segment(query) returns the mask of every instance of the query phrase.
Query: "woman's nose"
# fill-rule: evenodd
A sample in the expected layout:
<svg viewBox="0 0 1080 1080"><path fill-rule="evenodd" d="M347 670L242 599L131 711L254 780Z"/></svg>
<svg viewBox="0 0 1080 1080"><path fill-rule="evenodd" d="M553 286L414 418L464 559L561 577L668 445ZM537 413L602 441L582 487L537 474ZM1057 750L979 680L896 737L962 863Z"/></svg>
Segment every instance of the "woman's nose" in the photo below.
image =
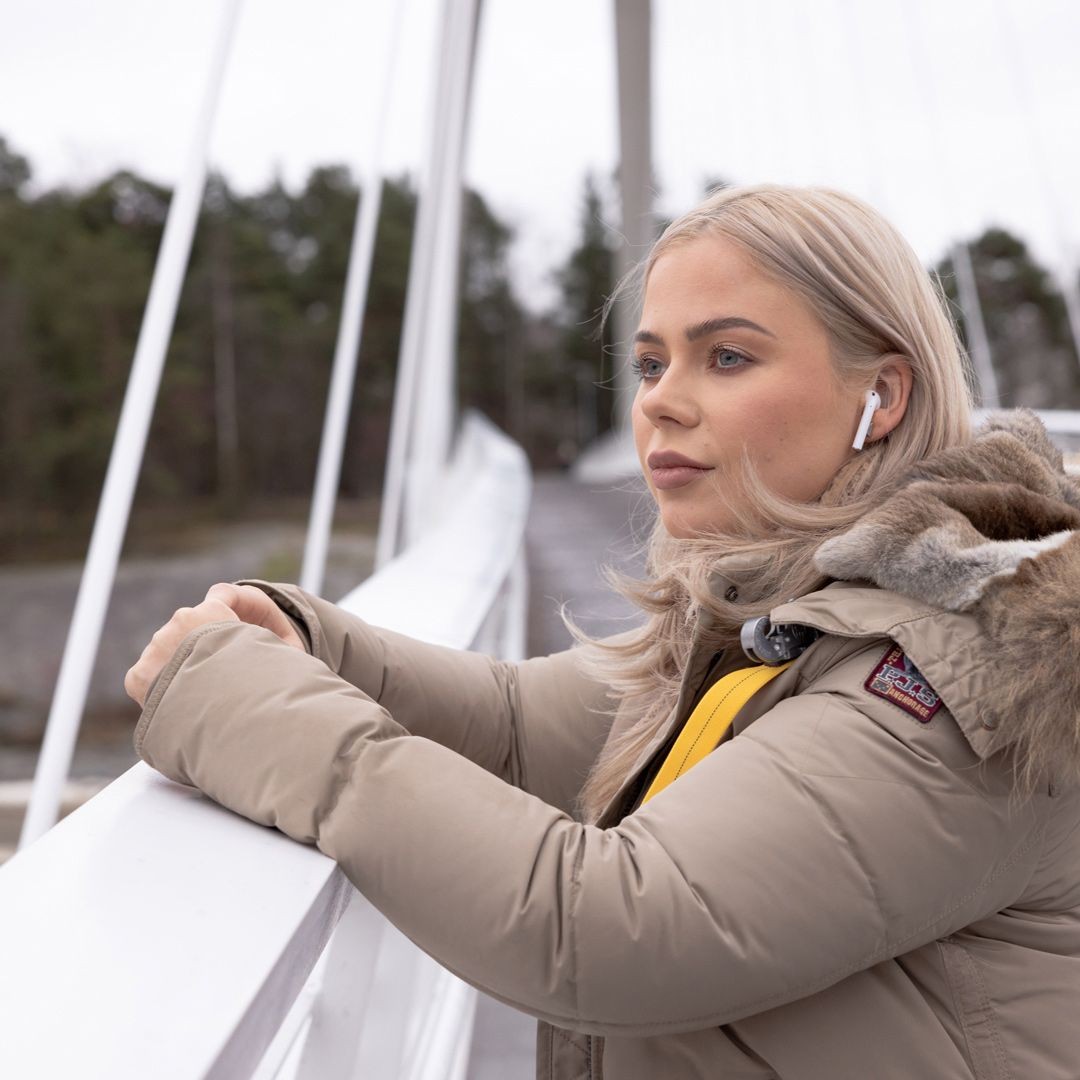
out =
<svg viewBox="0 0 1080 1080"><path fill-rule="evenodd" d="M666 422L688 427L696 425L700 418L699 408L690 379L680 372L669 367L657 380L642 384L640 406L645 417L653 424L659 426Z"/></svg>

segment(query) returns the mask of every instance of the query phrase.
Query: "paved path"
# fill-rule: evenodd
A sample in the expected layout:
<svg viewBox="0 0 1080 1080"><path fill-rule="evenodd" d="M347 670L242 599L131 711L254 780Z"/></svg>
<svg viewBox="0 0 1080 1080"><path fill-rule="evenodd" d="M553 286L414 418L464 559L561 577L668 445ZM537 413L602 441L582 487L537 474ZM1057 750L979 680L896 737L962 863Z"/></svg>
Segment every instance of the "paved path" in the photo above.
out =
<svg viewBox="0 0 1080 1080"><path fill-rule="evenodd" d="M639 539L644 522L640 497L627 489L582 487L563 475L548 474L536 477L527 535L527 552L530 577L529 654L544 655L568 647L572 640L557 611L563 601L577 623L593 635L613 633L632 625L635 610L604 583L601 568L605 563L631 571L639 569L642 560L635 556L631 520L634 516ZM535 1019L481 993L478 1004L472 1054L466 1080L533 1080L535 1073Z"/></svg>
<svg viewBox="0 0 1080 1080"><path fill-rule="evenodd" d="M575 621L591 634L602 635L625 629L635 617L633 608L604 582L601 569L605 564L637 573L643 561L637 552L649 521L641 494L626 487L585 487L562 475L542 474L535 481L526 541L530 582L529 651L531 655L547 654L568 647L572 639L559 616L559 602L564 602Z"/></svg>

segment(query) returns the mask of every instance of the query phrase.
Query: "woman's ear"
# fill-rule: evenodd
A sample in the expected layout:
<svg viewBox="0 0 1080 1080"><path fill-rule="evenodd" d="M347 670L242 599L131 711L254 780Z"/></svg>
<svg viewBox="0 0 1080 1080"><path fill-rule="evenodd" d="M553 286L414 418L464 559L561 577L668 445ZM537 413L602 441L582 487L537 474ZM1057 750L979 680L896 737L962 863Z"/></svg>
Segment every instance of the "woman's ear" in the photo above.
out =
<svg viewBox="0 0 1080 1080"><path fill-rule="evenodd" d="M911 366L907 358L899 354L890 354L884 358L873 388L877 391L881 399L881 406L875 411L867 442L873 442L885 437L898 425L906 411L913 381Z"/></svg>

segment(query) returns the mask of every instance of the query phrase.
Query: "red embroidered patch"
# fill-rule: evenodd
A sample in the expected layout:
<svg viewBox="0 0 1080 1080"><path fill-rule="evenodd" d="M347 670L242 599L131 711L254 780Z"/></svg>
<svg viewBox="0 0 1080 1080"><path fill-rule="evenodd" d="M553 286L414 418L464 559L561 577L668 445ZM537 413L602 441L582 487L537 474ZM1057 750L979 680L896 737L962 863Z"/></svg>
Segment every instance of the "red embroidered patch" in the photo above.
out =
<svg viewBox="0 0 1080 1080"><path fill-rule="evenodd" d="M922 723L929 723L941 705L941 699L898 645L892 644L863 685L869 692L890 701Z"/></svg>

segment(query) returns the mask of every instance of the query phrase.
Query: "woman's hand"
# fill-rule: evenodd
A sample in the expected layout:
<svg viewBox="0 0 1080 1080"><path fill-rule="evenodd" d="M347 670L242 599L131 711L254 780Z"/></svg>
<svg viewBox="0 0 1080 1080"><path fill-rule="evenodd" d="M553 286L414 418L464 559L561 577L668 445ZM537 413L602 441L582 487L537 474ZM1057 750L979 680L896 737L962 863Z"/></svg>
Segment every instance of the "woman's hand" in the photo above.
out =
<svg viewBox="0 0 1080 1080"><path fill-rule="evenodd" d="M191 631L204 624L226 621L242 621L269 629L290 646L307 651L289 619L266 594L253 586L238 586L219 582L210 588L203 602L196 606L180 608L153 636L136 663L127 672L124 682L125 692L142 707L149 688L181 642Z"/></svg>
<svg viewBox="0 0 1080 1080"><path fill-rule="evenodd" d="M306 648L290 619L267 594L260 589L250 585L236 585L229 583L218 583L210 587L206 595L206 601L215 600L227 605L240 621L264 627L272 632L287 644L306 652Z"/></svg>

